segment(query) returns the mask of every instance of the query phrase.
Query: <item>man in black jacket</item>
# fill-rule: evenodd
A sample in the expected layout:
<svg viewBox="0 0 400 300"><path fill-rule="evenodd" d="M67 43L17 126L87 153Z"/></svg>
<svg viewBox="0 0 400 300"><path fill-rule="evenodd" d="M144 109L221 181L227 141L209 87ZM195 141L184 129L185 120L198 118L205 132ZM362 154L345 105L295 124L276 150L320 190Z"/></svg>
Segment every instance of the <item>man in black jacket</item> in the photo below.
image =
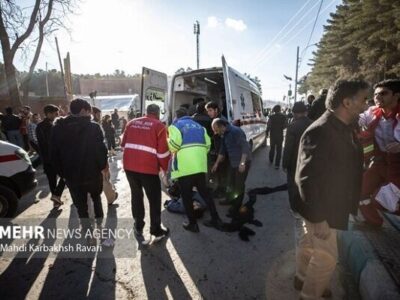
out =
<svg viewBox="0 0 400 300"><path fill-rule="evenodd" d="M51 158L57 173L66 180L66 183L70 191L73 202L77 209L83 227L89 227L87 199L87 194L90 193L94 207L95 217L99 222L103 217L103 211L101 202L102 184L102 174L108 174L107 149L103 141L104 137L100 126L96 123L91 121L91 107L89 103L81 99L76 99L71 102L70 107L71 115L65 118L58 119L53 129L51 140Z"/></svg>
<svg viewBox="0 0 400 300"><path fill-rule="evenodd" d="M63 178L60 177L57 183L57 178L58 176L51 162L50 153L50 140L51 134L54 124L53 125L54 119L58 117L59 113L59 108L54 105L46 105L44 108L44 113L45 117L43 121L38 124L36 128L36 134L38 142L39 152L40 157L43 164L43 169L47 177L51 194L52 194L50 199L52 200L55 208L57 208L64 203L61 200L61 196L65 186L65 182Z"/></svg>
<svg viewBox="0 0 400 300"><path fill-rule="evenodd" d="M23 140L20 130L20 127L22 122L20 118L14 114L13 115L13 110L10 106L5 109L6 113L2 119L2 126L5 133L9 142L19 146L20 147L24 147Z"/></svg>
<svg viewBox="0 0 400 300"><path fill-rule="evenodd" d="M211 123L212 121L210 117L208 116L207 111L205 107L205 102L201 102L196 105L196 111L194 115L192 116L193 120L200 124L202 126L206 129L207 133L210 137L210 139L213 135L213 132L211 128Z"/></svg>
<svg viewBox="0 0 400 300"><path fill-rule="evenodd" d="M358 120L359 114L365 110L368 93L368 83L361 81L350 81L340 80L332 86L327 97L327 111L316 121L308 127L301 138L295 179L298 186L303 206L298 210L303 218L302 231L297 246L295 288L301 289L301 299L319 299L324 294L329 294L325 290L328 286L337 262L337 254L336 230L347 230L349 213L356 213L360 197L363 165L363 155L361 146L354 135L353 128L354 123Z"/></svg>
<svg viewBox="0 0 400 300"><path fill-rule="evenodd" d="M269 117L267 125L266 137L270 136L270 143L269 160L272 165L275 157L275 169L279 169L281 159L283 139L283 132L287 125L287 119L285 115L281 113L281 106L276 104L273 108L273 114ZM276 157L274 156L276 152Z"/></svg>
<svg viewBox="0 0 400 300"><path fill-rule="evenodd" d="M283 168L287 171L287 179L289 200L291 209L295 214L299 210L297 209L299 198L298 190L295 183L295 174L297 162L298 153L298 149L301 137L304 132L307 128L312 122L307 116L307 106L302 102L296 102L293 106L292 111L294 115L294 121L288 126L285 139L285 143L282 164Z"/></svg>
<svg viewBox="0 0 400 300"><path fill-rule="evenodd" d="M327 89L321 89L320 94L318 98L312 102L311 107L309 111L309 118L312 120L317 120L326 110L326 104L325 104L328 91Z"/></svg>

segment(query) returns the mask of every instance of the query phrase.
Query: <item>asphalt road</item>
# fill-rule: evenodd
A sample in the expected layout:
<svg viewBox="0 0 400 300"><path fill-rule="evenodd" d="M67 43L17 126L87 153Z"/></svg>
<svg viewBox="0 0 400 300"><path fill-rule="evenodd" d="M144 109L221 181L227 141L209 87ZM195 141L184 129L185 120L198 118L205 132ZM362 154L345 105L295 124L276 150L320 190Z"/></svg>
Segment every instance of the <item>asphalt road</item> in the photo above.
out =
<svg viewBox="0 0 400 300"><path fill-rule="evenodd" d="M249 226L257 233L249 242L241 241L236 233L225 233L200 225L200 234L195 234L184 231L181 225L184 220L183 216L162 211L162 223L172 231L167 240L138 250L134 258L103 258L94 256L86 258L62 258L49 256L41 258L0 258L0 299L188 299L298 299L298 293L294 291L292 284L295 266L294 261L294 220L290 213L286 192L280 192L265 196L257 196L255 217L263 223L262 227ZM67 189L62 196L64 203L61 211L53 211L46 180L40 167L38 173L39 184L36 190L23 198L20 203L17 220L24 218L34 218L45 222L47 217L78 219ZM103 207L108 218L131 218L129 186L122 168L120 155L111 161L112 176L119 193L118 205L107 206L106 201L103 194ZM252 168L247 181L247 188L279 185L285 182L285 173L275 169L267 163L265 147L254 152ZM342 299L346 297L342 272L337 271L332 282L333 299ZM217 206L221 216L226 220L227 207ZM167 199L167 195L163 194L163 200Z"/></svg>

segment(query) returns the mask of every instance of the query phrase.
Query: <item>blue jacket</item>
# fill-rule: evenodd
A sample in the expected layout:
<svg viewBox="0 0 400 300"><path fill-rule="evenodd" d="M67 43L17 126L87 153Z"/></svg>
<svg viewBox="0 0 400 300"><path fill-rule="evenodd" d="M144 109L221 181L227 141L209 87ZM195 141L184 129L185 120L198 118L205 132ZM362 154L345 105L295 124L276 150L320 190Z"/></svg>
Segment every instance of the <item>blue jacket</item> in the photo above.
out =
<svg viewBox="0 0 400 300"><path fill-rule="evenodd" d="M169 136L168 139L168 144L170 151L174 154L173 159L171 176L173 179L199 173L207 173L207 154L210 148L210 139L206 132L205 128L200 125L189 116L177 119L168 129Z"/></svg>
<svg viewBox="0 0 400 300"><path fill-rule="evenodd" d="M241 157L243 153L247 154L247 161L251 161L251 151L249 143L247 142L245 134L241 128L232 125L228 125L226 130L224 134L222 144L220 148L219 154L225 156L225 153L227 153L231 167L235 168L239 167Z"/></svg>

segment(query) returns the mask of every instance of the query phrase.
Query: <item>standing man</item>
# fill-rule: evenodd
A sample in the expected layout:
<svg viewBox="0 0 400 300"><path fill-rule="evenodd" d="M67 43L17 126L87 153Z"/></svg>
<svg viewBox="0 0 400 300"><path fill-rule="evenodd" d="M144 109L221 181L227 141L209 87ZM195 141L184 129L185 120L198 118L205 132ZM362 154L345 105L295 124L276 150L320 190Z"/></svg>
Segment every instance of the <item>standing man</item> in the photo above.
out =
<svg viewBox="0 0 400 300"><path fill-rule="evenodd" d="M115 108L114 111L115 112L111 114L111 121L114 126L115 130L118 130L120 128L120 124L118 112L117 108Z"/></svg>
<svg viewBox="0 0 400 300"><path fill-rule="evenodd" d="M285 115L281 113L281 106L276 104L273 108L273 114L269 117L267 125L266 137L270 136L270 145L269 158L270 164L273 164L275 157L275 169L279 169L280 164L281 160L282 149L283 139L283 132L287 125L287 119ZM274 156L276 152L276 157Z"/></svg>
<svg viewBox="0 0 400 300"><path fill-rule="evenodd" d="M121 145L124 149L123 156L123 164L131 190L131 204L132 214L135 221L135 225L134 229L137 236L142 236L145 223L144 218L145 215L143 197L143 188L147 196L150 208L150 234L156 237L154 241L158 241L167 236L169 230L161 228L161 185L159 175L160 169L163 173L167 171L170 154L168 150L166 128L159 119L160 113L160 107L154 104L150 104L146 109L146 116L131 120L126 126Z"/></svg>
<svg viewBox="0 0 400 300"><path fill-rule="evenodd" d="M210 139L207 134L206 129L196 122L189 116L187 116L187 110L181 106L176 112L176 119L168 129L169 134L168 143L169 149L173 154L171 179L177 179L181 190L181 194L183 202L188 219L183 225L184 229L194 232L199 232L199 228L193 210L193 204L192 193L193 187L196 187L200 195L206 202L211 215L211 220L204 222L204 226L219 228L223 225L218 215L213 199L212 199L206 186L206 177L208 166L207 154L210 148Z"/></svg>
<svg viewBox="0 0 400 300"><path fill-rule="evenodd" d="M307 109L309 115L310 113L311 107L314 100L315 100L315 96L312 94L311 94L307 96Z"/></svg>
<svg viewBox="0 0 400 300"><path fill-rule="evenodd" d="M217 187L215 191L215 198L226 198L219 201L219 204L224 205L228 205L230 204L227 198L227 187L229 184L228 172L229 168L229 163L225 160L221 162L220 161L218 169L215 173L215 179L217 182ZM222 138L217 134L213 134L212 139L210 152L210 156L211 164L214 164L216 162L220 149L222 142ZM211 120L218 118L226 120L226 118L221 114L219 106L216 102L211 101L206 104L207 113Z"/></svg>
<svg viewBox="0 0 400 300"><path fill-rule="evenodd" d="M29 106L23 106L23 107L20 114L21 115L21 119L20 132L21 132L24 145L23 149L24 148L27 151L31 150L30 149L29 139L28 132L28 126L30 122L31 116L32 116L31 109Z"/></svg>
<svg viewBox="0 0 400 300"><path fill-rule="evenodd" d="M82 99L74 99L70 104L70 109L71 115L58 119L52 131L50 147L50 153L51 161L57 173L64 178L70 191L73 202L77 210L83 229L86 230L91 227L89 220L88 207L87 202L89 193L93 201L94 211L98 223L100 223L104 215L101 202L101 194L103 190L103 181L102 176L108 175L109 171L107 160L107 149L103 141L104 137L100 126L96 123L91 121L91 107L89 103Z"/></svg>
<svg viewBox="0 0 400 300"><path fill-rule="evenodd" d="M206 129L208 135L211 137L213 134L211 127L211 118L209 117L205 107L205 102L201 102L196 104L196 110L193 116L192 115L193 120L200 124L202 126Z"/></svg>
<svg viewBox="0 0 400 300"><path fill-rule="evenodd" d="M393 184L400 189L400 80L391 79L377 83L374 87L374 99L377 105L366 111L364 116L366 129L374 139L374 155L370 168L365 171L363 175L362 198L362 203L360 203L360 210L367 223L377 226L381 226L384 220L377 210L384 208L374 199L374 194L384 185L389 183ZM369 204L362 204L367 202Z"/></svg>
<svg viewBox="0 0 400 300"><path fill-rule="evenodd" d="M328 91L327 89L322 89L321 88L319 97L315 100L312 103L311 107L309 111L309 118L312 120L317 120L326 110L326 99Z"/></svg>
<svg viewBox="0 0 400 300"><path fill-rule="evenodd" d="M36 128L36 134L38 143L39 153L43 165L43 169L47 177L51 194L51 199L55 208L57 208L64 203L61 200L61 196L65 186L65 182L63 178L59 177L57 181L58 175L51 161L50 154L50 139L52 131L54 124L54 120L58 117L59 113L59 109L57 106L49 104L44 107L44 113L45 117L43 121L38 124Z"/></svg>
<svg viewBox="0 0 400 300"><path fill-rule="evenodd" d="M368 93L368 84L363 81L353 81L339 80L331 87L327 100L327 110L320 118L307 128L300 141L298 161L296 172L296 182L298 186L303 206L298 210L303 218L302 231L296 250L296 275L294 283L296 289L301 290L301 299L319 299L323 294L327 296L330 292L326 290L336 266L338 254L336 235L336 230L347 230L349 213L356 213L360 197L363 162L362 148L355 137L353 132L354 124L358 119L359 114L365 110Z"/></svg>
<svg viewBox="0 0 400 300"><path fill-rule="evenodd" d="M29 143L32 149L37 153L39 153L37 136L36 135L36 129L38 124L40 120L40 117L38 113L34 113L32 116L31 120L28 125L28 131Z"/></svg>
<svg viewBox="0 0 400 300"><path fill-rule="evenodd" d="M287 171L288 195L289 197L290 207L293 213L298 213L298 208L299 196L297 187L295 181L295 174L297 162L298 153L298 149L301 137L304 132L307 128L312 122L307 116L307 106L302 102L296 102L293 106L292 110L293 112L294 120L288 127L286 133L284 150L282 164L283 168Z"/></svg>
<svg viewBox="0 0 400 300"><path fill-rule="evenodd" d="M249 143L247 142L245 134L241 128L229 124L228 121L219 118L215 118L212 123L212 128L215 134L217 134L222 137L222 141L219 154L217 159L211 170L213 172L217 171L221 162L227 157L229 161L230 190L227 201L231 206L229 213L230 217L235 217L238 213L243 201L245 189L245 183L251 164L251 151Z"/></svg>
<svg viewBox="0 0 400 300"><path fill-rule="evenodd" d="M21 123L22 121L21 120L17 115L13 114L13 109L10 107L5 108L6 113L3 117L2 122L2 126L6 134L8 141L22 148L24 147L24 144L23 139L20 130Z"/></svg>

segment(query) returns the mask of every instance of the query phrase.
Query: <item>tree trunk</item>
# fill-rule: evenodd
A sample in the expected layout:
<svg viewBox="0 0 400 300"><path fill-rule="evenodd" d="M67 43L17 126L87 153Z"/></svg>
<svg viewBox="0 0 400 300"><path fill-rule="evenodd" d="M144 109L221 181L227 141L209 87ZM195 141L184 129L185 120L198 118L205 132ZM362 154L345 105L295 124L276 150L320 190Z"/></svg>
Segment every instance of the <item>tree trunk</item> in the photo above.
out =
<svg viewBox="0 0 400 300"><path fill-rule="evenodd" d="M7 85L12 107L15 108L22 106L22 105L19 92L19 88L16 75L16 70L12 62L12 58L11 60L8 55L3 50L4 67L6 78Z"/></svg>
<svg viewBox="0 0 400 300"><path fill-rule="evenodd" d="M12 107L15 108L22 106L22 105L19 93L19 88L16 75L16 70L13 64L13 62L16 52L20 46L29 36L32 32L34 28L39 10L41 1L39 0L35 0L35 5L34 5L28 26L25 32L18 36L17 37L13 45L11 46L9 37L3 18L3 13L1 5L0 8L0 39L2 50L7 85Z"/></svg>
<svg viewBox="0 0 400 300"><path fill-rule="evenodd" d="M48 7L47 12L44 18L44 19L39 21L39 37L34 56L27 75L24 80L23 91L23 101L24 103L28 103L29 99L29 95L30 83L32 76L40 55L44 39L44 28L46 24L49 20L52 13L53 8L54 0L50 0L48 4Z"/></svg>
<svg viewBox="0 0 400 300"><path fill-rule="evenodd" d="M29 100L29 92L30 88L31 74L27 74L24 79L22 84L23 98L22 102L25 104L28 104Z"/></svg>

